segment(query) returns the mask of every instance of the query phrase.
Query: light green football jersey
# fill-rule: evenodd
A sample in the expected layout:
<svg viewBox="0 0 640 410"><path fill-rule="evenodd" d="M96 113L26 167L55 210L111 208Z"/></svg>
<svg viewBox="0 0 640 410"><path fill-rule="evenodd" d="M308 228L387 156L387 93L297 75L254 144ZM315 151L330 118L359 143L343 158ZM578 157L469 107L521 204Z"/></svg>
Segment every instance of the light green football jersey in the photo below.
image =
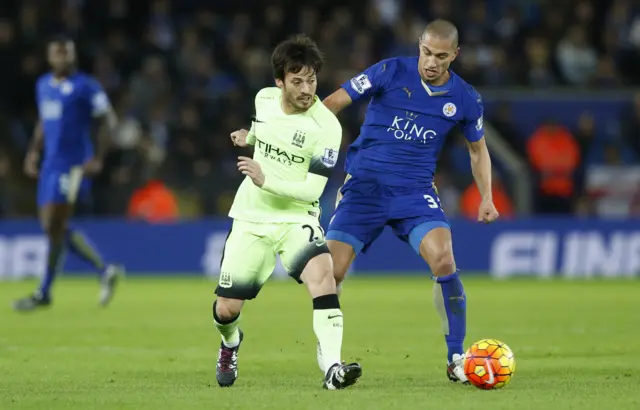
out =
<svg viewBox="0 0 640 410"><path fill-rule="evenodd" d="M319 218L320 212L318 201L337 162L342 136L342 128L336 116L315 96L315 102L305 113L285 114L281 105L282 92L276 86L260 90L255 99L256 116L247 137L247 142L255 147L253 159L259 163L265 176L265 182L262 188L255 186L249 177L245 177L237 192L229 216L238 220L264 223L301 222L308 221L310 216Z"/></svg>

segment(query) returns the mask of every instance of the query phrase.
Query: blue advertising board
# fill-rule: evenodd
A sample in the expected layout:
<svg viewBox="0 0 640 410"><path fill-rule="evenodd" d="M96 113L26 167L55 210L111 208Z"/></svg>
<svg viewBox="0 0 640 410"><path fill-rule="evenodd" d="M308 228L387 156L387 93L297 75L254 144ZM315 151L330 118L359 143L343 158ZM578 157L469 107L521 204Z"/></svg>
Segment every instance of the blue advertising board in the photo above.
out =
<svg viewBox="0 0 640 410"><path fill-rule="evenodd" d="M498 278L521 275L581 277L602 276L636 276L640 274L640 220L588 220L559 218L555 219L524 219L512 221L503 221L488 225L462 220L452 221L455 256L459 269L466 273L491 274ZM131 275L217 275L222 251L230 223L227 219L194 221L163 225L157 225L121 220L93 220L77 221L76 226L88 234L100 248L108 259L125 264ZM0 278L7 279L40 275L46 267L47 242L35 221L0 221ZM424 274L428 269L419 256L407 245L386 230L367 253L358 257L352 270L356 274ZM89 268L70 254L64 270L69 274L87 272ZM276 276L285 276L280 264L276 270Z"/></svg>

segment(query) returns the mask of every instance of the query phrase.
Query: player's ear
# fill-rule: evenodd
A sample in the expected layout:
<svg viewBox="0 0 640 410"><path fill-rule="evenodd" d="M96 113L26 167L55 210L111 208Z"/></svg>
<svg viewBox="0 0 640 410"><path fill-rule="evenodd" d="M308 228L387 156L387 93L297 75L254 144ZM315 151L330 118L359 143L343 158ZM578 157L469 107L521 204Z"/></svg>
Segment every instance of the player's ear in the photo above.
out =
<svg viewBox="0 0 640 410"><path fill-rule="evenodd" d="M277 87L282 88L284 87L284 82L280 79L276 78L275 81Z"/></svg>
<svg viewBox="0 0 640 410"><path fill-rule="evenodd" d="M454 61L456 59L460 52L460 47L456 47L456 48L455 52L451 61Z"/></svg>

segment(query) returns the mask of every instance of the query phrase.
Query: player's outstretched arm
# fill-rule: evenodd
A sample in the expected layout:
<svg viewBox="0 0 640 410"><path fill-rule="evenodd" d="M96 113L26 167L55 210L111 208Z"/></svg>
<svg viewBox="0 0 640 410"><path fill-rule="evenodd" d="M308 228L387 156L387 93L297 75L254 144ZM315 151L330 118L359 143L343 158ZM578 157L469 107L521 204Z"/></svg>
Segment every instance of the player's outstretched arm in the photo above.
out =
<svg viewBox="0 0 640 410"><path fill-rule="evenodd" d="M384 89L393 77L396 65L393 59L381 61L369 67L364 71L342 84L340 88L325 99L323 103L329 110L336 114L345 108L353 102L361 100L367 100Z"/></svg>
<svg viewBox="0 0 640 410"><path fill-rule="evenodd" d="M340 147L342 138L342 129L335 116L331 116L326 126L326 132L321 140L317 142L310 160L307 175L303 181L287 181L279 179L273 175L264 175L256 161L243 156L238 164L240 171L251 178L254 184L271 193L304 202L316 202L322 194L329 178L338 160L338 151Z"/></svg>
<svg viewBox="0 0 640 410"><path fill-rule="evenodd" d="M316 202L324 190L328 178L323 176L311 174L309 173L304 181L287 181L281 180L272 175L266 176L263 172L259 163L253 159L248 157L240 156L238 159L238 168L241 173L249 177L256 186L274 194L304 202Z"/></svg>
<svg viewBox="0 0 640 410"><path fill-rule="evenodd" d="M340 88L323 100L323 104L334 114L338 113L352 103L352 100L350 96L344 88Z"/></svg>
<svg viewBox="0 0 640 410"><path fill-rule="evenodd" d="M477 141L471 142L467 142L468 144L472 170L475 182L482 197L482 202L479 211L478 221L482 221L487 223L492 222L498 217L498 213L493 203L492 194L492 168L490 156L484 136Z"/></svg>
<svg viewBox="0 0 640 410"><path fill-rule="evenodd" d="M309 173L304 181L298 182L283 181L276 178L267 176L264 184L262 188L267 191L277 195L291 198L299 201L311 203L317 201L324 191L328 178L324 176Z"/></svg>

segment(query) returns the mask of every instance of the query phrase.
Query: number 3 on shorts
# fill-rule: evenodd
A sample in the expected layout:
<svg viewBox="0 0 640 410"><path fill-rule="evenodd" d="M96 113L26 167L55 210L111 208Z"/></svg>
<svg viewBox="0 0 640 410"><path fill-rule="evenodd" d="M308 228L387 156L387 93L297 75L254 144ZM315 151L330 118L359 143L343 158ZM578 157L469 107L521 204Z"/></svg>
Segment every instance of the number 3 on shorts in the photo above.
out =
<svg viewBox="0 0 640 410"><path fill-rule="evenodd" d="M426 194L422 197L427 201L428 207L434 209L441 208L441 204L439 199L437 196L434 200L434 198L432 195Z"/></svg>

